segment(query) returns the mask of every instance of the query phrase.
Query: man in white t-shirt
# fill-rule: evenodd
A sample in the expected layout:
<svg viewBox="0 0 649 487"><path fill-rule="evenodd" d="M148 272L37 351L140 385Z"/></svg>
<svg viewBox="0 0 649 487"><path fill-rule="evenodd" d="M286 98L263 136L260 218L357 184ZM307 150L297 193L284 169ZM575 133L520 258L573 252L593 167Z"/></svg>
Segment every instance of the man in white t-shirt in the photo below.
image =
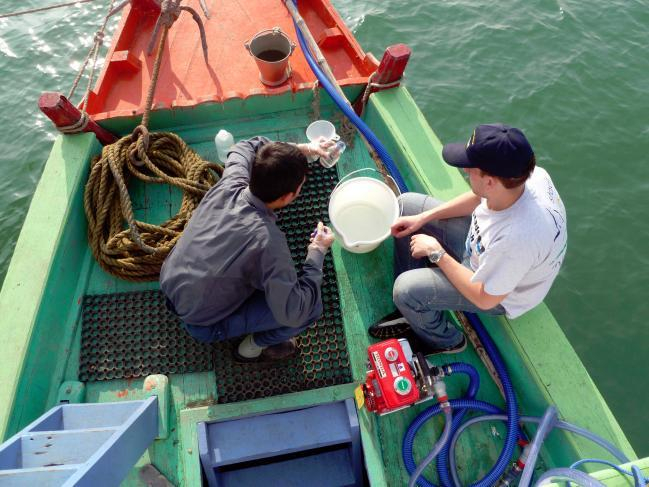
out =
<svg viewBox="0 0 649 487"><path fill-rule="evenodd" d="M429 196L413 193L402 194L403 214L391 228L395 239L395 280L393 297L397 310L369 328L369 333L377 338L408 336L415 341L414 349L427 353L454 353L464 350L467 338L444 317L444 310L479 312L515 318L539 304L544 299L559 270L566 252L567 234L565 208L548 173L536 165L533 150L521 130L500 123L477 126L467 144L446 144L441 155L448 164L465 169L472 190L444 203Z"/></svg>

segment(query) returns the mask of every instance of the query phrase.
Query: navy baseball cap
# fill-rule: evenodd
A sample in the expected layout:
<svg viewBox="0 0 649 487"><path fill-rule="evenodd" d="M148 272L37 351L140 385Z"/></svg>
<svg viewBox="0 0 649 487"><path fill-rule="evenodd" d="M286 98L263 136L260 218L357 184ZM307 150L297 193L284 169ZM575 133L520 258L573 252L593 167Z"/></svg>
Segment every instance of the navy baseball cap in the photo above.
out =
<svg viewBox="0 0 649 487"><path fill-rule="evenodd" d="M514 178L522 176L528 167L534 154L531 146L522 131L519 129L502 124L485 124L477 126L467 144L453 143L444 145L442 155L445 161L452 166L463 168L479 168L491 175L507 178Z"/></svg>

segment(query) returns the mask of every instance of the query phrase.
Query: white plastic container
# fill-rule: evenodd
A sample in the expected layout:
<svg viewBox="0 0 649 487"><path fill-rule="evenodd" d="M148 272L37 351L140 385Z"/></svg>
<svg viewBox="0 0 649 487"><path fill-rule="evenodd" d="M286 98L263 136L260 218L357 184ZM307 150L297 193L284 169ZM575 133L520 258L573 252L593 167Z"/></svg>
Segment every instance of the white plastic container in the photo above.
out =
<svg viewBox="0 0 649 487"><path fill-rule="evenodd" d="M343 248L353 253L366 253L375 249L379 244L390 236L392 225L401 214L399 203L397 198L386 183L370 177L357 177L345 180L349 176L364 170L375 170L366 168L352 172L342 179L334 189L330 197L328 209L329 216L333 230L337 235Z"/></svg>
<svg viewBox="0 0 649 487"><path fill-rule="evenodd" d="M311 146L315 148L324 142L331 141L336 142L327 150L328 154L326 157L320 157L320 161L321 165L327 168L333 167L337 162L340 156L345 149L345 143L340 141L340 137L336 132L335 126L330 122L326 120L316 120L309 125L306 130L306 136L309 141ZM315 156L308 157L309 162L314 162L319 157Z"/></svg>
<svg viewBox="0 0 649 487"><path fill-rule="evenodd" d="M313 122L307 127L306 132L306 136L310 142L320 142L320 140L338 140L336 132L335 127L332 123L326 120L318 120Z"/></svg>
<svg viewBox="0 0 649 487"><path fill-rule="evenodd" d="M225 163L227 159L227 155L229 151L234 144L234 139L232 134L226 130L222 129L215 135L215 144L217 151L218 158L221 163Z"/></svg>
<svg viewBox="0 0 649 487"><path fill-rule="evenodd" d="M335 166L339 159L342 154L346 148L346 144L340 140L328 149L328 155L325 157L320 157L320 163L323 167L328 168Z"/></svg>

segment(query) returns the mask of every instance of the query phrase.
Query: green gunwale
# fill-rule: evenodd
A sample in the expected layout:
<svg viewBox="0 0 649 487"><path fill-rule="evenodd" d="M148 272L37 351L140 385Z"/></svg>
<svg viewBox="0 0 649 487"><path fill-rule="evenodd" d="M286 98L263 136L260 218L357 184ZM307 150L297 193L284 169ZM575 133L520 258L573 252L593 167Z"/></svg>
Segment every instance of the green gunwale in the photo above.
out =
<svg viewBox="0 0 649 487"><path fill-rule="evenodd" d="M0 437L6 438L54 405L61 381L78 379L80 298L85 294L157 288L157 283L137 284L121 282L102 272L93 260L86 243L86 224L83 208L83 190L90 158L101 151L93 135L58 136L32 201L0 295L0 353L4 361L0 371ZM185 485L201 485L194 423L305 406L352 397L354 386L364 378L368 325L391 309L391 242L386 242L371 254L353 255L333 247L353 377L356 383L233 404L218 405L213 372L170 375L171 402L169 439L156 441L137 465L153 462L170 480ZM636 459L634 451L546 305L541 305L517 320L482 317L508 365L524 414L540 415L549 403L558 405L562 418L580 425L616 443L631 459ZM260 134L285 140L299 141L312 113L310 92L268 98L260 96L219 105L204 104L191 111L159 111L152 117L153 129L176 131L205 158L216 159L212 139L216 130L225 125L239 138ZM468 189L460 173L441 161L441 144L404 87L372 95L364 118L388 148L410 188L446 199ZM400 458L401 438L407 425L424 406L376 419L362 408L359 416L368 475L372 485L402 485L407 480ZM492 434L502 435L502 428L483 427L469 433L459 447L459 464L471 457L472 471L463 474L473 479L487 471L502 442ZM565 433L553 433L542 453L543 466L562 466L581 457L607 457L596 447ZM132 197L150 202L136 207L136 215L152 221L165 219L180 195L173 191L135 187ZM87 401L106 401L137 396L141 380L87 383ZM348 151L338 167L340 176L373 164L358 137L354 148ZM470 351L458 358L480 367L483 385L479 397L502 406L502 401L475 354ZM136 119L106 121L112 130L125 134L136 124ZM332 101L322 95L322 117L333 117ZM462 380L449 379L450 395L462 393ZM423 434L437 435L440 425L432 420ZM418 440L416 458L425 456L427 444ZM617 478L602 471L606 485L618 485ZM125 483L139 484L136 467ZM351 99L358 95L360 87L346 89Z"/></svg>

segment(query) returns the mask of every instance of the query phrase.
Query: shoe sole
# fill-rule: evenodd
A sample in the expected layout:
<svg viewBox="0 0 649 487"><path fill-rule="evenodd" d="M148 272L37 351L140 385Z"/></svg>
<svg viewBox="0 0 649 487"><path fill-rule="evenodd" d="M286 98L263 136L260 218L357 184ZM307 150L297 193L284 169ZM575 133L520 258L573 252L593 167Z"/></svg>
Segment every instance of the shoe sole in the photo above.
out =
<svg viewBox="0 0 649 487"><path fill-rule="evenodd" d="M261 356L250 358L245 357L239 354L237 350L233 350L232 353L234 361L238 363L245 364L256 363L260 362Z"/></svg>
<svg viewBox="0 0 649 487"><path fill-rule="evenodd" d="M410 332L411 328L408 322L403 318L399 318L397 319L378 324L373 325L368 329L368 333L373 337L379 339L386 339L398 337L401 337ZM391 332L390 328L397 328Z"/></svg>

